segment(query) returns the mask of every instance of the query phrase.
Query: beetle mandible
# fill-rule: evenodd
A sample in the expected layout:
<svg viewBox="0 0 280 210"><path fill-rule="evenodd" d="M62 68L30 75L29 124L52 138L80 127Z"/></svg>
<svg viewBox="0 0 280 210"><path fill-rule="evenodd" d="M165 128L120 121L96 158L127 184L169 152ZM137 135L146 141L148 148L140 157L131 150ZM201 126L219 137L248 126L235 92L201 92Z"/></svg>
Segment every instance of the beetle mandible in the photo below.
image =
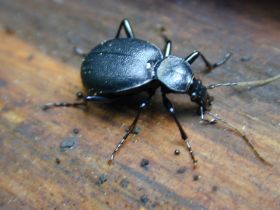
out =
<svg viewBox="0 0 280 210"><path fill-rule="evenodd" d="M124 143L129 135L132 134L142 111L149 106L152 97L157 89L161 89L163 105L174 119L191 157L194 166L196 166L197 162L187 135L176 116L175 109L172 103L166 95L170 93L185 94L190 96L190 100L198 104L201 120L210 123L214 123L221 118L208 112L213 101L213 97L209 95L207 89L212 89L216 87L223 86L243 85L246 83L234 83L214 84L207 87L202 84L202 82L194 77L191 66L196 59L200 57L209 71L222 65L230 58L231 54L227 53L221 60L213 64L209 62L201 52L195 51L185 58L182 58L171 55L172 42L165 38L165 46L163 52L155 45L146 41L135 38L130 22L126 19L121 21L115 38L101 43L91 50L89 54L85 55L81 68L81 76L83 84L87 91L86 97L81 92L77 96L83 99L81 102L67 103L63 102L59 103L49 103L45 105L45 109L52 107L75 106L85 105L89 102L109 102L128 95L134 95L143 92L148 93L148 97L139 104L138 111L132 123L121 140L115 148L109 161L112 162L116 153ZM247 143L251 147L258 158L265 162L263 158L256 151L249 141ZM210 121L204 117L206 112L214 118ZM127 38L121 38L120 35L123 29L126 34Z"/></svg>

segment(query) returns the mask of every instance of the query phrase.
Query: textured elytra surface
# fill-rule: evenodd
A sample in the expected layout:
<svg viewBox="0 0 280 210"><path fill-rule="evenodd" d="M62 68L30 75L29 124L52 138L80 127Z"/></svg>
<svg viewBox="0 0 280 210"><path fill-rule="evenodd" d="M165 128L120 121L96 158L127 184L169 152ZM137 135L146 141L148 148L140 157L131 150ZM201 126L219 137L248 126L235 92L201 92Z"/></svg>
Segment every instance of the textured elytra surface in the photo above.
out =
<svg viewBox="0 0 280 210"><path fill-rule="evenodd" d="M82 65L81 73L84 86L89 89L91 93L104 94L111 94L113 95L121 92L130 91L135 88L143 86L152 81L155 74L154 65L159 60L163 58L161 51L156 46L139 39L128 39L123 38L119 39L115 39L103 42L92 50L86 57ZM152 66L147 66L148 62Z"/></svg>

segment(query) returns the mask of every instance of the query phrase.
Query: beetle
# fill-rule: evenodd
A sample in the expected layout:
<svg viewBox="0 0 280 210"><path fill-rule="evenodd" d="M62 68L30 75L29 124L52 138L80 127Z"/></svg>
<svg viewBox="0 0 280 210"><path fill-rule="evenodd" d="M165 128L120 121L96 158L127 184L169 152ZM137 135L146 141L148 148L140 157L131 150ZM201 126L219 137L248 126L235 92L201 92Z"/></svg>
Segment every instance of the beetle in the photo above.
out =
<svg viewBox="0 0 280 210"><path fill-rule="evenodd" d="M214 84L207 87L203 85L201 81L194 76L191 66L197 58L201 58L209 71L222 65L230 58L231 53L227 53L221 60L213 64L209 62L201 52L197 51L193 52L185 58L178 57L171 54L172 42L165 37L165 46L163 52L155 45L149 42L136 38L129 21L125 18L120 24L115 38L102 42L94 48L84 57L81 68L81 76L83 84L87 91L86 97L82 93L78 93L78 97L84 100L80 102L68 103L49 103L45 105L45 109L55 106L59 107L68 106L76 106L85 105L89 102L110 102L125 96L138 94L145 91L148 95L139 105L136 116L123 137L114 150L109 161L112 162L116 153L124 143L129 135L133 133L141 113L145 109L149 106L152 97L157 89L161 89L163 105L174 119L191 157L194 167L198 163L194 155L189 139L181 124L177 119L174 106L166 95L171 93L180 94L186 94L190 96L191 101L197 104L199 108L199 113L202 120L209 123L214 123L221 119L212 114L213 120L207 120L204 116L210 109L214 99L206 90L221 86L226 86L239 85L239 83L234 83ZM120 37L122 30L127 34L125 38ZM261 156L253 149L256 155L262 160ZM253 147L248 140L249 147Z"/></svg>

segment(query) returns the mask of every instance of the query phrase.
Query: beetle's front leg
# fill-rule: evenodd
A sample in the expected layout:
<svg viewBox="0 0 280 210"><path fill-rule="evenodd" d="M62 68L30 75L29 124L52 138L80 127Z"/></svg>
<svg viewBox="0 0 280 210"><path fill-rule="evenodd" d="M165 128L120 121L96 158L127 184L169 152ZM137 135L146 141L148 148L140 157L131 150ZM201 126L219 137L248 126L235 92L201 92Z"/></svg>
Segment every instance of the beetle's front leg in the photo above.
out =
<svg viewBox="0 0 280 210"><path fill-rule="evenodd" d="M210 71L222 65L230 58L232 54L230 53L225 54L225 55L222 59L215 63L214 64L210 63L202 53L198 51L194 51L194 52L190 54L190 55L185 58L185 61L189 63L191 65L198 57L202 57L201 58L205 64L207 68L208 71Z"/></svg>
<svg viewBox="0 0 280 210"><path fill-rule="evenodd" d="M120 36L120 32L121 34L122 29L124 29L127 36L127 38L133 38L135 37L130 23L128 20L129 19L125 19L121 21L119 28L115 37L115 38L119 38Z"/></svg>
<svg viewBox="0 0 280 210"><path fill-rule="evenodd" d="M204 122L209 124L213 124L218 123L216 122L220 119L215 115L212 116L211 114L212 118L213 119L206 119L205 116L205 111L201 105L200 107L200 111L199 109L201 120L201 122Z"/></svg>

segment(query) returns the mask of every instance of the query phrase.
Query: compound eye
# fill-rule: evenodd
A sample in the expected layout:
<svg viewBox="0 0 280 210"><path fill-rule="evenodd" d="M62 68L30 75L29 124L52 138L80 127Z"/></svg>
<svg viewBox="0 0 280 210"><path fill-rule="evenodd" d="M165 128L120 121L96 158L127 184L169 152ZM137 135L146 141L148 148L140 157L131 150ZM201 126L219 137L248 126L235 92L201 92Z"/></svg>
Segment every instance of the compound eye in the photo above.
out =
<svg viewBox="0 0 280 210"><path fill-rule="evenodd" d="M198 98L196 93L194 91L191 95L191 100L194 101L198 99L196 98Z"/></svg>

